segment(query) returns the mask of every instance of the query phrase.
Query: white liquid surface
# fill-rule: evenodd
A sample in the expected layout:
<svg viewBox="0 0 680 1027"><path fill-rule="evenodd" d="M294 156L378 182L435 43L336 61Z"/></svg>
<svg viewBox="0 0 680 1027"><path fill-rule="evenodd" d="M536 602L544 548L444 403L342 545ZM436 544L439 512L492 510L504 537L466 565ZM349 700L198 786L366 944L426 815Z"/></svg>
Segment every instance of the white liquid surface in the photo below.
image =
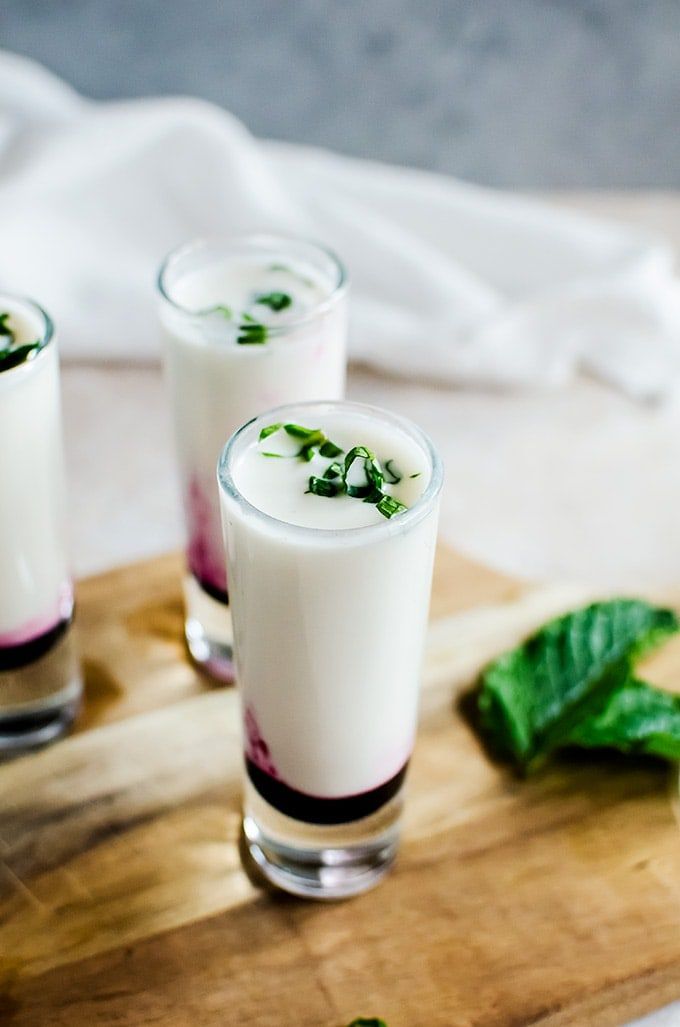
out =
<svg viewBox="0 0 680 1027"><path fill-rule="evenodd" d="M237 488L254 505L278 520L271 523L222 491L223 513L228 550L237 675L247 724L247 752L253 758L253 724L269 751L270 767L260 765L294 789L319 797L334 798L370 791L394 777L410 757L415 733L420 670L428 610L437 522L437 502L400 531L398 514L388 522L373 506L353 498L303 495L311 464L263 457L256 439L242 451L234 450L233 476ZM392 491L402 502L416 503L432 474L429 455L414 438L377 416L339 410L308 425L309 411L292 412L291 421L320 428L343 449L362 443L408 474L422 472L417 479L405 477ZM384 527L376 533L333 530L370 525ZM288 525L327 529L308 532Z"/></svg>
<svg viewBox="0 0 680 1027"><path fill-rule="evenodd" d="M315 270L300 266L277 264L269 259L232 259L228 264L217 264L189 272L178 281L173 290L173 297L179 305L193 311L205 311L220 305L226 306L232 313L234 321L238 321L240 314L246 313L259 322L277 326L288 324L309 313L327 298L332 288L331 284ZM290 305L278 311L265 304L256 302L259 296L282 292L292 300ZM224 320L224 313L218 313L218 317Z"/></svg>
<svg viewBox="0 0 680 1027"><path fill-rule="evenodd" d="M316 449L314 459L309 462L295 458L301 446L301 440L291 436L282 429L266 438L243 454L233 472L236 485L244 497L260 510L289 524L313 528L336 529L356 528L378 523L385 519L377 507L342 493L332 497L324 497L308 492L309 476L322 477L333 462L343 461L346 454L355 446L363 446L375 454L385 472L386 480L381 490L410 508L426 489L430 477L429 462L420 446L408 437L381 422L360 417L350 418L340 413L325 415L322 426L316 423L303 426L322 430L326 437L343 450L336 458L322 457ZM361 485L366 481L362 460L358 459L352 465L349 480ZM399 483L388 483L387 478L401 477ZM271 452L283 454L281 458L264 456Z"/></svg>
<svg viewBox="0 0 680 1027"><path fill-rule="evenodd" d="M0 645L15 645L24 643L48 630L70 612L71 598L65 541L63 464L57 350L53 341L32 360L0 373L0 578ZM11 311L10 327L14 330L17 344L34 342L42 336L44 326L35 311L16 301L0 297L0 311Z"/></svg>

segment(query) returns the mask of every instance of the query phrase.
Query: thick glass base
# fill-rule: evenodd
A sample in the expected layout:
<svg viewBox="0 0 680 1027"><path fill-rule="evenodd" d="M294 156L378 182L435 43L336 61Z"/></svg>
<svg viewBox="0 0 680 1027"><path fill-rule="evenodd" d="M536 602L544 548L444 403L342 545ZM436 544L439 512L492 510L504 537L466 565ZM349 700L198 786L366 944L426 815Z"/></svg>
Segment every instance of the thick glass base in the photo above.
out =
<svg viewBox="0 0 680 1027"><path fill-rule="evenodd" d="M250 816L243 819L243 835L248 854L264 877L274 886L294 895L321 900L340 900L365 892L376 885L389 870L396 856L398 837L395 833L379 841L360 845L315 849L296 849L278 843L267 837Z"/></svg>
<svg viewBox="0 0 680 1027"><path fill-rule="evenodd" d="M339 900L359 894L375 886L387 873L394 862L399 842L399 822L402 806L401 795L397 796L372 815L350 823L330 826L304 823L292 819L273 809L247 781L245 793L242 846L246 858L271 885L294 895L321 900Z"/></svg>
<svg viewBox="0 0 680 1027"><path fill-rule="evenodd" d="M204 591L194 577L187 575L184 582L185 603L186 607L185 636L190 655L200 670L219 682L230 684L234 682L235 674L233 659L231 614L227 603L221 602Z"/></svg>
<svg viewBox="0 0 680 1027"><path fill-rule="evenodd" d="M72 633L68 631L48 653L24 666L0 672L0 759L20 755L51 743L68 731L79 710L83 686Z"/></svg>

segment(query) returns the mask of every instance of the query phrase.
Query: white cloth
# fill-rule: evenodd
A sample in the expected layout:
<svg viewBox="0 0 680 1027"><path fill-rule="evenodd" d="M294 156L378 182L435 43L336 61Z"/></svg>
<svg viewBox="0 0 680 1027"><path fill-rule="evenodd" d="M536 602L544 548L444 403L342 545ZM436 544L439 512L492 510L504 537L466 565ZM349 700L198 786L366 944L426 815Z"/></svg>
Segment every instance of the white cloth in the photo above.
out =
<svg viewBox="0 0 680 1027"><path fill-rule="evenodd" d="M345 158L309 148L255 140L233 115L202 101L178 98L109 103L88 102L46 71L23 57L0 52L0 286L33 295L56 317L65 357L151 360L158 354L154 283L157 264L170 249L194 236L268 229L298 233L327 242L347 263L352 281L351 357L395 374L447 383L502 386L563 384L584 369L639 399L662 398L680 386L680 299L669 246L634 229L604 223L438 175Z"/></svg>

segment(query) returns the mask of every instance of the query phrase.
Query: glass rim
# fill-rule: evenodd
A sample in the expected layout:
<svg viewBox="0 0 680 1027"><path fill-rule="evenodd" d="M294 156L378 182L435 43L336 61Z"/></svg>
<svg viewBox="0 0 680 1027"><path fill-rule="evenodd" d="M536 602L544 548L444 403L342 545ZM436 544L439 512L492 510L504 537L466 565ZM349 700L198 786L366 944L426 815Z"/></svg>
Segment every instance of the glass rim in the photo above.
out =
<svg viewBox="0 0 680 1027"><path fill-rule="evenodd" d="M230 249L234 249L243 244L265 247L272 244L280 246L302 244L329 258L338 276L330 293L305 313L280 325L267 323L267 335L285 335L305 324L313 321L336 303L346 291L349 283L347 269L333 250L317 240L283 233L256 232L231 235L221 234L200 236L182 244L170 251L161 263L156 279L156 287L163 300L185 317L199 320L215 312L215 305L197 310L185 306L174 299L166 281L167 274L183 257L219 243Z"/></svg>
<svg viewBox="0 0 680 1027"><path fill-rule="evenodd" d="M222 450L217 465L217 479L220 492L245 510L249 516L278 533L318 542L331 541L363 544L389 536L401 534L424 519L440 494L443 482L443 462L429 436L411 420L374 405L344 400L313 400L299 403L289 403L264 412L249 420L233 433ZM429 458L431 465L430 479L426 488L414 505L394 518L386 518L374 524L359 527L337 528L320 528L292 524L265 512L251 503L236 486L230 466L234 450L243 436L269 423L285 419L286 411L297 415L300 411L325 409L339 409L379 418L383 422L391 423L417 442Z"/></svg>
<svg viewBox="0 0 680 1027"><path fill-rule="evenodd" d="M0 294L0 309L4 300L8 301L10 306L14 305L18 308L28 308L41 321L42 331L38 339L39 347L31 357L5 371L0 370L0 384L8 379L14 373L24 371L29 368L36 366L55 338L55 328L54 323L44 308L36 301L25 295L2 290Z"/></svg>

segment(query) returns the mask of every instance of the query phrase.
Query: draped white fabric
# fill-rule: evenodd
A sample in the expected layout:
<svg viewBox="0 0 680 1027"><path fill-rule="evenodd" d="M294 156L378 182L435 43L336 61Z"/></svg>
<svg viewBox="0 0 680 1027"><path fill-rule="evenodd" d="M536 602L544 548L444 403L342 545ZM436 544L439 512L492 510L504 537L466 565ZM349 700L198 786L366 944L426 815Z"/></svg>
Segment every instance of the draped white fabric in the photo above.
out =
<svg viewBox="0 0 680 1027"><path fill-rule="evenodd" d="M562 385L581 369L639 399L655 399L674 392L680 383L680 299L670 246L639 231L550 208L521 197L466 184L449 177L347 158L310 148L255 140L233 115L203 101L180 98L107 103L88 102L38 65L12 54L0 52L0 286L34 296L56 316L65 357L147 360L157 357L154 281L157 265L168 250L194 236L268 229L297 233L325 241L342 256L352 279L351 357L393 374L459 385L478 384L496 387Z"/></svg>

